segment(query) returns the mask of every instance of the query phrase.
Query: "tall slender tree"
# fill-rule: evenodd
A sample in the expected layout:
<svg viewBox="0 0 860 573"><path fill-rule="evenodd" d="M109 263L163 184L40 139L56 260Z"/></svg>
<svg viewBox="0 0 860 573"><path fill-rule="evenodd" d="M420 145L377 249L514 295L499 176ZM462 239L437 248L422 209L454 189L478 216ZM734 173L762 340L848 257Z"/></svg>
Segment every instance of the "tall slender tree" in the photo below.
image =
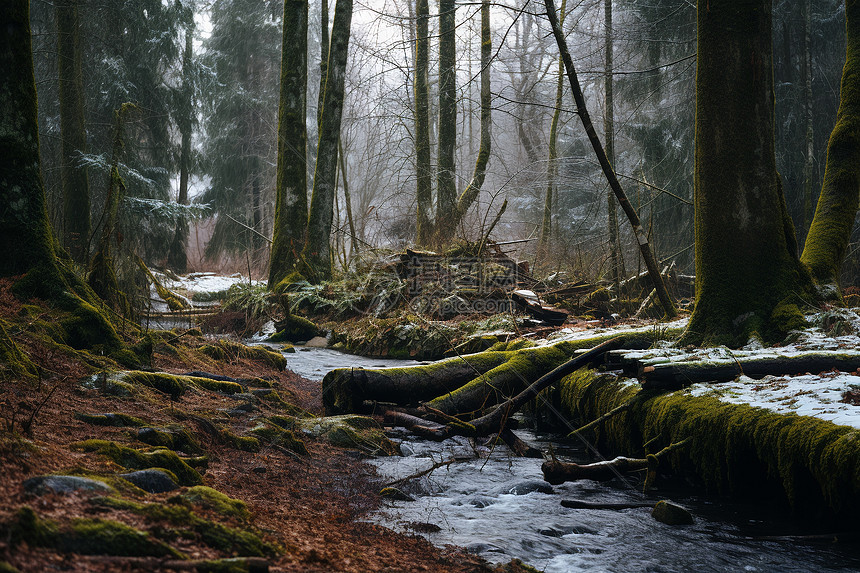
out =
<svg viewBox="0 0 860 573"><path fill-rule="evenodd" d="M607 159L614 166L615 162L614 106L613 77L613 35L612 12L612 0L604 0L604 19L605 35L604 39L605 63L605 74L604 79L605 101L604 130ZM622 276L620 245L618 234L618 225L616 209L616 197L610 188L607 192L608 229L610 260L610 274L617 291Z"/></svg>
<svg viewBox="0 0 860 573"><path fill-rule="evenodd" d="M307 48L308 0L285 0L284 5L280 100L278 131L278 162L276 202L273 239L269 268L269 288L273 288L296 267L303 245L303 239L307 224L306 137Z"/></svg>
<svg viewBox="0 0 860 573"><path fill-rule="evenodd" d="M417 233L419 245L428 246L433 240L431 145L430 140L429 101L429 5L428 0L416 0L415 20L416 24L414 85L415 113L414 145L415 149L417 216Z"/></svg>
<svg viewBox="0 0 860 573"><path fill-rule="evenodd" d="M302 271L309 280L316 282L330 279L332 271L330 240L333 217L337 170L338 144L340 133L345 85L345 75L353 5L352 0L338 0L336 4L331 36L325 87L313 188L304 247L302 253Z"/></svg>
<svg viewBox="0 0 860 573"><path fill-rule="evenodd" d="M455 155L456 147L457 114L456 105L456 50L455 17L456 5L455 0L439 0L439 107L438 130L437 177L436 240L440 243L450 241L453 235L457 196Z"/></svg>
<svg viewBox="0 0 860 573"><path fill-rule="evenodd" d="M73 259L82 264L88 263L88 243L91 229L89 181L87 168L82 159L87 149L84 109L84 96L78 0L57 0L54 6L57 25L57 52L61 130L63 209L63 242Z"/></svg>
<svg viewBox="0 0 860 573"><path fill-rule="evenodd" d="M490 4L488 0L483 0L481 6L481 109L480 143L472 178L467 186L458 198L452 224L455 228L459 224L468 210L478 197L484 182L491 151L492 97L490 86L492 45L490 22Z"/></svg>

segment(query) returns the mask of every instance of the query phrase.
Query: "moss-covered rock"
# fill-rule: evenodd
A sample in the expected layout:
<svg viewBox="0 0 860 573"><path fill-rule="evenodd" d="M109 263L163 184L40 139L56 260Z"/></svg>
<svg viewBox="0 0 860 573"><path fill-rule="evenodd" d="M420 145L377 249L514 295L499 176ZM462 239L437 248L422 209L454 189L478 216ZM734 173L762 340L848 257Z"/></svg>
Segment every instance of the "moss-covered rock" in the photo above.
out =
<svg viewBox="0 0 860 573"><path fill-rule="evenodd" d="M182 485L202 485L202 479L199 473L174 452L169 450L157 450L150 452L142 452L138 450L126 447L111 441L94 439L72 444L73 448L81 451L98 453L109 458L121 466L132 469L164 468L173 473Z"/></svg>
<svg viewBox="0 0 860 573"><path fill-rule="evenodd" d="M229 361L241 358L259 360L278 370L284 370L286 367L286 358L281 354L270 350L261 346L249 346L223 339L216 343L199 347L200 352L216 360Z"/></svg>
<svg viewBox="0 0 860 573"><path fill-rule="evenodd" d="M344 448L357 449L375 455L400 455L400 447L385 436L384 431L374 419L369 417L353 415L340 415L318 418L297 420L299 427L306 433L315 437L324 439L333 445Z"/></svg>
<svg viewBox="0 0 860 573"><path fill-rule="evenodd" d="M29 506L20 508L7 525L11 544L15 546L23 542L36 547L54 548L62 552L89 555L146 556L185 558L182 554L165 543L152 538L149 534L119 522L107 520L76 518L66 525L61 525L53 521L40 518Z"/></svg>
<svg viewBox="0 0 860 573"><path fill-rule="evenodd" d="M198 454L203 452L203 448L191 432L184 428L179 426L169 426L164 428L144 427L140 428L133 434L138 440L152 446L163 447L176 451L180 451L192 454Z"/></svg>
<svg viewBox="0 0 860 573"><path fill-rule="evenodd" d="M187 382L182 377L160 372L130 371L121 376L122 381L133 384L137 384L149 387L169 395L173 400L177 400L187 391Z"/></svg>
<svg viewBox="0 0 860 573"><path fill-rule="evenodd" d="M128 414L120 413L90 414L84 413L75 413L74 418L89 424L101 426L126 427L138 427L146 425L144 421Z"/></svg>
<svg viewBox="0 0 860 573"><path fill-rule="evenodd" d="M281 426L280 424L276 425L262 424L251 430L251 433L264 442L279 445L301 455L308 455L308 451L303 441L296 436L294 432Z"/></svg>
<svg viewBox="0 0 860 573"><path fill-rule="evenodd" d="M261 444L258 438L251 436L240 436L231 431L223 428L219 433L220 438L230 447L240 450L250 452L259 452L261 448Z"/></svg>
<svg viewBox="0 0 860 573"><path fill-rule="evenodd" d="M245 502L230 497L214 489L204 486L196 486L188 489L178 497L192 504L208 509L225 516L230 517L235 517L244 520L250 518L250 513Z"/></svg>
<svg viewBox="0 0 860 573"><path fill-rule="evenodd" d="M277 332L269 338L269 342L300 342L307 341L315 337L324 335L324 331L312 321L298 315L290 314L283 320L278 322L276 325Z"/></svg>

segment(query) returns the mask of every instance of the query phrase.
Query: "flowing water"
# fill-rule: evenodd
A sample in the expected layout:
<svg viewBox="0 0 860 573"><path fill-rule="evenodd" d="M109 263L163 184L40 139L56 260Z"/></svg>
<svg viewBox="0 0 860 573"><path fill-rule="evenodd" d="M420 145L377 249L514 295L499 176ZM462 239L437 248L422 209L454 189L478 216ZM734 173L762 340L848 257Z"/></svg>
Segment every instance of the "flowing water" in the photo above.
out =
<svg viewBox="0 0 860 573"><path fill-rule="evenodd" d="M402 531L423 535L436 545L453 544L465 547L493 562L506 562L515 557L545 572L757 572L791 572L860 571L860 558L853 556L856 546L826 542L771 541L761 536L809 534L798 522L768 513L764 508L699 498L675 490L646 496L640 493L638 482L616 480L606 483L585 481L549 487L542 479L539 460L514 458L503 445L491 450L460 437L440 443L417 440L404 431L400 437L404 457L371 459L384 481L390 482L431 467L434 462L456 459L453 463L400 487L416 501L392 501L372 518L375 522ZM415 362L360 358L324 349L308 349L287 355L288 368L317 381L331 368L355 366L373 367L403 365ZM690 526L668 526L653 519L648 508L619 510L567 509L559 505L562 499L612 503L657 501L666 495L691 510L696 522ZM559 443L556 437L519 429L521 438L546 451L552 443L561 458L582 462L593 461L584 446Z"/></svg>

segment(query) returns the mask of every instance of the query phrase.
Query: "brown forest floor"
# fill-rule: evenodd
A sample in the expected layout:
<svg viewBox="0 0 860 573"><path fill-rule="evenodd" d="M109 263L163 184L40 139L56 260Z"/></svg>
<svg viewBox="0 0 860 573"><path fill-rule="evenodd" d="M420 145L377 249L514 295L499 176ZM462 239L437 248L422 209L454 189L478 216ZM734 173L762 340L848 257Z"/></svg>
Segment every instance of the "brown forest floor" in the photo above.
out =
<svg viewBox="0 0 860 573"><path fill-rule="evenodd" d="M45 343L22 328L12 338L44 370L43 382L0 381L0 571L4 561L21 571L140 571L165 570L160 559L78 555L19 543L12 546L7 525L22 505L32 507L39 516L64 524L77 517L113 519L152 533L171 524L94 504L89 494L28 496L22 489L23 480L37 475L69 473L75 469L106 476L126 471L103 456L73 450L70 443L93 438L112 440L131 447L146 449L127 428L90 425L73 417L76 412L94 413L119 412L141 418L154 426L181 423L198 437L210 460L203 476L204 484L247 503L252 515L247 521L203 511L201 517L260 534L264 540L280 547L278 553L266 557L273 571L413 571L462 572L493 571L483 560L458 548L437 549L421 537L402 534L360 520L381 503L373 467L362 462L360 454L305 437L309 456L296 456L267 446L255 453L232 449L188 419L188 414L205 418L240 435L255 424L254 417L277 413L278 405L259 400L257 412L229 419L222 411L236 405L236 397L200 390L187 393L177 401L148 387L133 397L113 397L80 387L80 380L94 371L79 355ZM156 370L175 373L203 370L238 378L261 377L272 381L282 398L321 415L320 386L287 371L278 371L255 360L240 359L218 363L193 350L207 340L186 336L176 345L180 353L162 352L156 344L151 366ZM170 544L192 559L212 559L232 556L211 548L193 536L179 537ZM8 294L8 283L0 283L0 319L18 325L21 303ZM15 430L21 430L20 419L42 403L27 437L7 431L15 416ZM158 494L121 494L138 503L164 502L177 492ZM500 570L515 572L522 569L514 562Z"/></svg>

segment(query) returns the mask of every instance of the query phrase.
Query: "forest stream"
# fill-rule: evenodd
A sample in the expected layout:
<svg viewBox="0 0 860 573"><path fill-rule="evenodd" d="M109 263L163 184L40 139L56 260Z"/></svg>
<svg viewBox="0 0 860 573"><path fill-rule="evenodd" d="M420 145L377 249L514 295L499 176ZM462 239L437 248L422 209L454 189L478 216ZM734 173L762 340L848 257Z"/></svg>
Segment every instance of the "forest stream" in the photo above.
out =
<svg viewBox="0 0 860 573"><path fill-rule="evenodd" d="M415 501L390 501L371 518L376 523L404 532L422 535L437 546L452 544L465 547L492 562L503 563L515 557L547 573L578 571L704 572L730 571L789 572L860 571L860 558L851 552L851 544L832 544L832 539L799 541L798 536L823 533L806 529L803 524L761 507L699 497L689 490L665 489L644 496L635 480L604 482L584 481L552 486L543 481L539 460L512 457L504 445L493 450L472 444L465 438L453 438L440 443L418 439L404 431L393 437L401 441L402 457L382 457L370 459L383 481L388 483L431 467L436 462L457 458L454 463L401 487ZM288 368L311 380L320 380L328 370L338 367L374 367L416 364L412 361L361 358L328 349L306 348L287 355ZM652 503L668 498L685 506L694 514L695 523L690 526L668 526L652 519L649 507L619 510L568 509L561 506L561 499L606 503ZM560 459L581 462L595 461L585 444L566 442L556 436L518 429L520 437L546 452L551 445Z"/></svg>

